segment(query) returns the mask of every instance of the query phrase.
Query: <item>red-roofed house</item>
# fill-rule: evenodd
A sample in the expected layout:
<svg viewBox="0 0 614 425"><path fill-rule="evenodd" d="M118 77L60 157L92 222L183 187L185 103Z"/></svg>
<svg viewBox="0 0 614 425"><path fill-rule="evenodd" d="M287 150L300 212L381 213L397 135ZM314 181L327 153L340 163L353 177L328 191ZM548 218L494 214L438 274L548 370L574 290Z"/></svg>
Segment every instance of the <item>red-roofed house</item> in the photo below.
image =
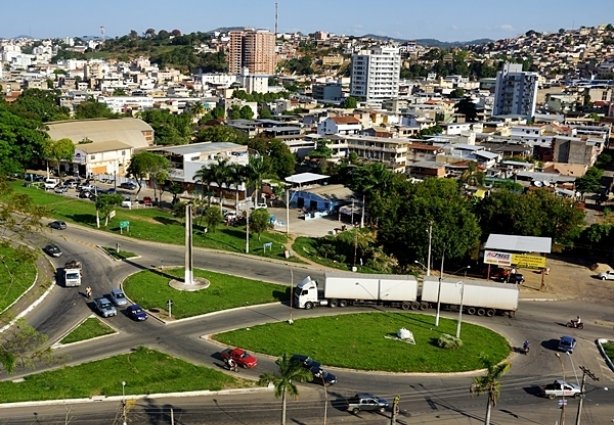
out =
<svg viewBox="0 0 614 425"><path fill-rule="evenodd" d="M362 130L362 126L360 122L357 118L350 116L335 116L329 117L318 124L318 134L323 135L333 135L338 134L345 135L356 134Z"/></svg>

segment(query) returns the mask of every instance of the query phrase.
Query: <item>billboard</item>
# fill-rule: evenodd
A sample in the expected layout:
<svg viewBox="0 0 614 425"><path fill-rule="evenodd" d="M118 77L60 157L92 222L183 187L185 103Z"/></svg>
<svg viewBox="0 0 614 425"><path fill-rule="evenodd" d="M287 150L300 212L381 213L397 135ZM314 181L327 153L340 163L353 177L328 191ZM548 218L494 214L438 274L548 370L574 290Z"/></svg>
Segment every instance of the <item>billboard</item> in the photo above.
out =
<svg viewBox="0 0 614 425"><path fill-rule="evenodd" d="M500 266L512 266L512 255L513 254L499 251L484 250L484 264L490 264Z"/></svg>
<svg viewBox="0 0 614 425"><path fill-rule="evenodd" d="M538 269L546 267L546 257L537 255L525 254L512 254L512 263L518 267L525 268Z"/></svg>

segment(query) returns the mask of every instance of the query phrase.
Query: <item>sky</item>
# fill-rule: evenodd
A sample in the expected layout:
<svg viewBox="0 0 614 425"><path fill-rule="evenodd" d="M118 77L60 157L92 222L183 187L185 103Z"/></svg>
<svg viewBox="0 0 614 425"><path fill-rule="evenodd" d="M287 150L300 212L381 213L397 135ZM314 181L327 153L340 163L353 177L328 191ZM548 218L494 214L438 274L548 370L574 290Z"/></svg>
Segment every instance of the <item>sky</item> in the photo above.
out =
<svg viewBox="0 0 614 425"><path fill-rule="evenodd" d="M495 39L511 38L531 30L542 32L556 32L561 28L568 29L614 23L614 3L609 0L350 0L278 0L278 32L294 32L311 33L319 30L331 33L357 36L371 34L407 39L435 38L444 41L467 41L483 38ZM275 0L112 0L94 1L60 0L16 0L4 4L0 36L5 38L27 35L37 38L100 35L102 26L107 37L123 36L133 29L140 33L149 28L171 30L178 29L184 33L199 31L205 32L222 27L249 27L274 30Z"/></svg>

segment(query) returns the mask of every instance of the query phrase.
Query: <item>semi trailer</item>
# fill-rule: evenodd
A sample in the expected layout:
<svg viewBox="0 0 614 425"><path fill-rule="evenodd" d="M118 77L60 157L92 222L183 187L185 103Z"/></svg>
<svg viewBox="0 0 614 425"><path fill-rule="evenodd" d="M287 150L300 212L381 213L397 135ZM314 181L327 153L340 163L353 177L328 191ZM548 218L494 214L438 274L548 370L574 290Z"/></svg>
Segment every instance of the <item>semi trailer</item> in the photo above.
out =
<svg viewBox="0 0 614 425"><path fill-rule="evenodd" d="M293 304L296 308L311 309L317 306L342 307L356 305L379 305L397 307L406 310L424 310L438 307L448 310L457 310L462 306L464 312L481 316L493 316L497 314L506 314L513 316L518 306L519 290L517 285L466 279L460 280L440 279L426 276L421 285L415 276L407 275L362 274L352 273L332 272L325 274L323 286L309 276L298 284L294 291Z"/></svg>

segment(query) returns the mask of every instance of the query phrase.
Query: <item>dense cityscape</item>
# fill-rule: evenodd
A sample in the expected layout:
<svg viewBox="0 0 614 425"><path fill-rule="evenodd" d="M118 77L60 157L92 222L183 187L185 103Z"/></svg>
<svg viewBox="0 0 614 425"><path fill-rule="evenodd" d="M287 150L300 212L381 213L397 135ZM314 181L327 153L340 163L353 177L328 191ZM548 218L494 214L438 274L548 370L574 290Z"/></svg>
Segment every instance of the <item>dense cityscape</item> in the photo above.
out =
<svg viewBox="0 0 614 425"><path fill-rule="evenodd" d="M102 25L97 35L42 39L27 37L0 39L0 259L5 271L0 281L0 424L281 423L400 423L483 424L611 422L614 347L611 281L614 277L614 156L611 145L614 116L614 26L608 24L547 32L532 30L508 39L447 43L436 40L277 31L277 19L273 30L236 27L189 33L167 27L109 37Z"/></svg>

